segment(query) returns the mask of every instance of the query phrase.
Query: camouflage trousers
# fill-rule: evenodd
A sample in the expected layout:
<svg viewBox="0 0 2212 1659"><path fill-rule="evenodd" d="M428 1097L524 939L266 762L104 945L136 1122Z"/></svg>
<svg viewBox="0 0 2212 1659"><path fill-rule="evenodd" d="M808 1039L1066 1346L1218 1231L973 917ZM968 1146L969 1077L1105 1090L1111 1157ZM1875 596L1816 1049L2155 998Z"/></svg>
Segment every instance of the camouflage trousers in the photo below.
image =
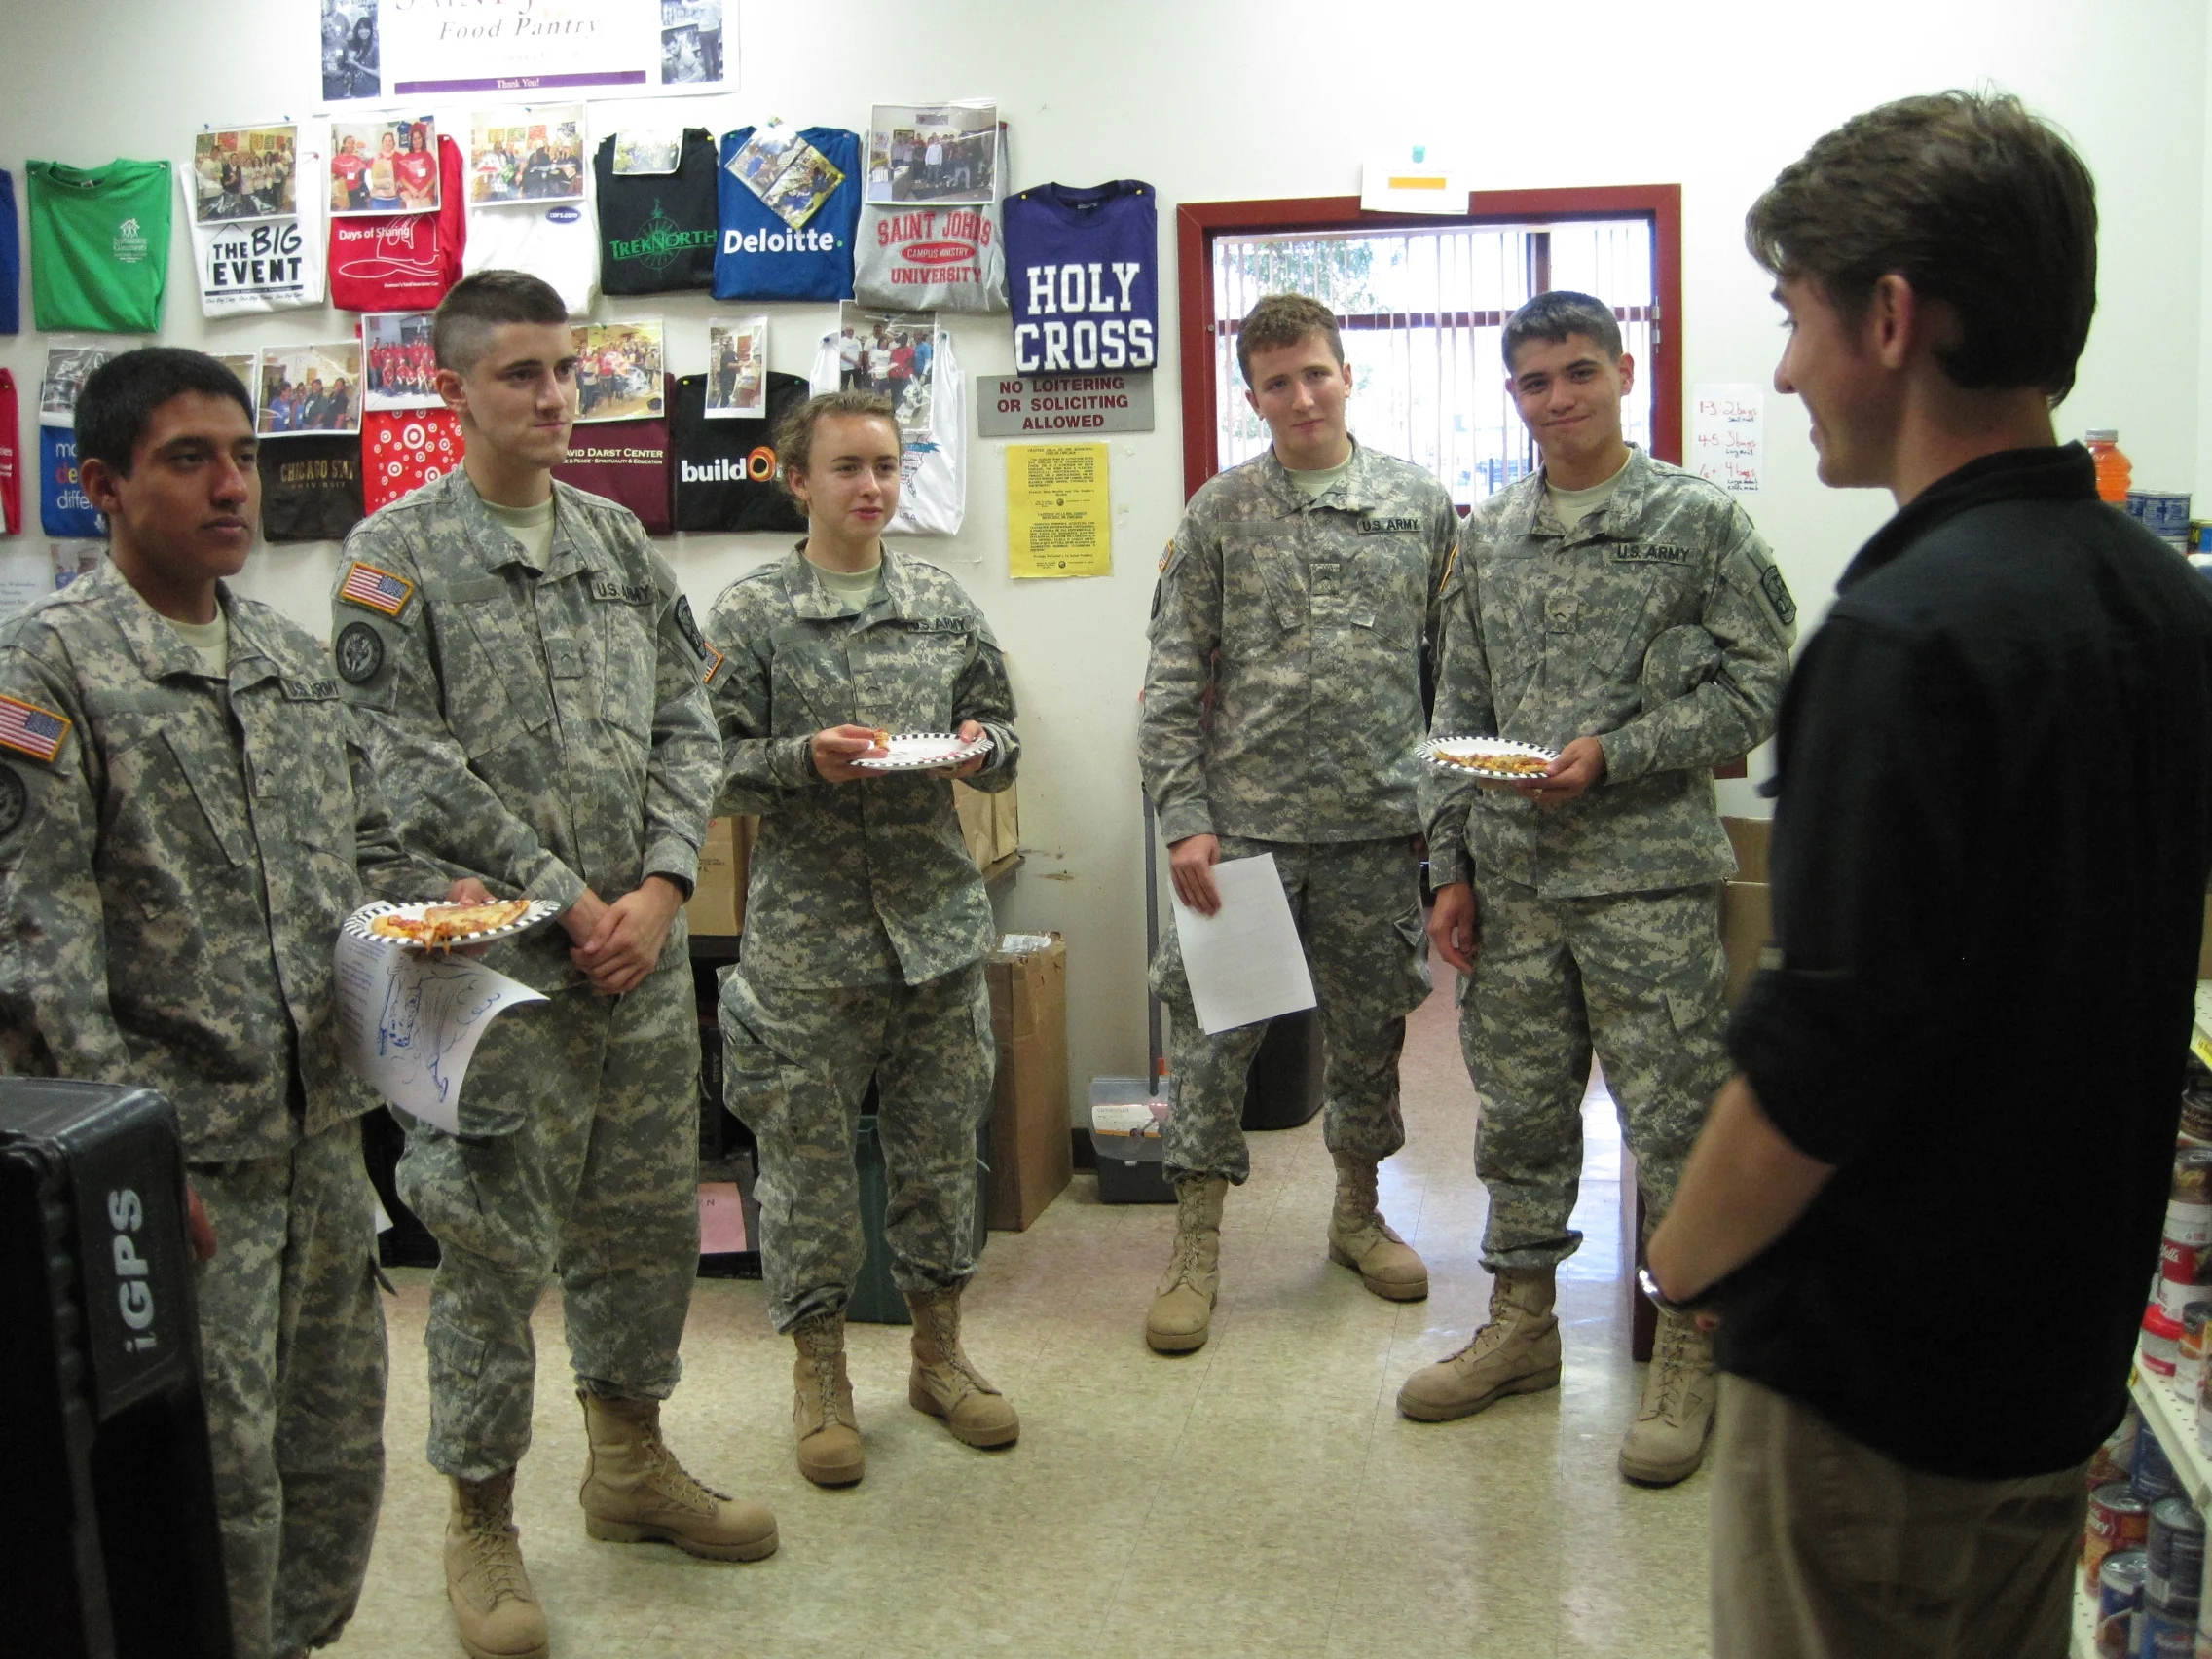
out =
<svg viewBox="0 0 2212 1659"><path fill-rule="evenodd" d="M721 983L720 1026L725 1046L725 1100L758 1139L761 1254L773 1327L783 1334L813 1313L843 1309L866 1254L855 1160L859 1118L871 1075L878 1089L877 1124L889 1194L884 1228L895 1281L906 1292L962 1286L974 1275L977 1131L990 1111L996 1057L983 965L979 961L921 984L805 989L755 983L740 965Z"/></svg>
<svg viewBox="0 0 2212 1659"><path fill-rule="evenodd" d="M1419 888L1419 861L1409 837L1341 843L1281 843L1222 836L1223 860L1272 854L1303 941L1314 986L1324 1050L1324 1134L1327 1148L1378 1163L1404 1145L1397 1072L1407 1015L1431 990ZM1161 941L1150 981L1170 1012L1169 1054L1174 1107L1165 1130L1164 1159L1169 1171L1224 1176L1240 1186L1249 1175L1249 1155L1240 1126L1248 1069L1267 1032L1265 1021L1207 1035L1198 1021L1185 974L1177 936L1171 926Z"/></svg>
<svg viewBox="0 0 2212 1659"><path fill-rule="evenodd" d="M619 998L577 986L497 1017L480 1043L463 1086L492 1111L510 1109L521 1124L511 1134L457 1136L412 1119L396 1177L399 1196L437 1239L441 1250L426 1326L430 1392L429 1463L446 1475L481 1480L516 1464L530 1446L535 1359L531 1314L555 1274L560 1276L571 1363L580 1386L607 1395L666 1399L680 1379L679 1350L698 1263L698 1020L689 965L679 960Z"/></svg>
<svg viewBox="0 0 2212 1659"><path fill-rule="evenodd" d="M1569 1228L1583 1159L1582 1101L1595 1050L1621 1116L1652 1224L1670 1204L1686 1157L1730 1068L1723 1042L1725 966L1718 932L1719 884L1572 899L1542 899L1530 888L1500 880L1479 881L1480 941L1473 975L1461 982L1461 1051L1480 1097L1475 1163L1490 1204L1482 1260L1489 1270L1552 1266L1576 1250L1582 1235Z"/></svg>
<svg viewBox="0 0 2212 1659"><path fill-rule="evenodd" d="M368 1565L383 1491L387 1340L375 1274L374 1198L363 1161L358 1122L346 1122L300 1141L285 1158L190 1166L189 1178L215 1231L218 1252L196 1270L201 1357L237 1659L282 1659L334 1641L353 1612Z"/></svg>

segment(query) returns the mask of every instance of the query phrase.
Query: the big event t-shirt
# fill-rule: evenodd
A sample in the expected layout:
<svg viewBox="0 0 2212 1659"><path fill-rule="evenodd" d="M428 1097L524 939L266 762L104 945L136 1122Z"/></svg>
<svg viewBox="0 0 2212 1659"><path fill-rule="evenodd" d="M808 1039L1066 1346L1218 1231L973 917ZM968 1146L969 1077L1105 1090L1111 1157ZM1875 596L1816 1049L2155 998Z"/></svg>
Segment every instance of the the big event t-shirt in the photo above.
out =
<svg viewBox="0 0 2212 1659"><path fill-rule="evenodd" d="M169 163L118 160L102 167L83 169L45 160L27 163L35 326L41 330L80 330L146 334L159 331L166 281L171 216L171 168Z"/></svg>
<svg viewBox="0 0 2212 1659"><path fill-rule="evenodd" d="M706 376L684 376L676 380L670 426L675 477L675 524L678 531L698 532L805 534L807 521L781 486L772 436L777 424L809 397L809 383L801 377L771 371L767 377L765 419L704 416Z"/></svg>
<svg viewBox="0 0 2212 1659"><path fill-rule="evenodd" d="M523 270L540 277L556 289L571 316L581 318L589 313L598 284L600 243L589 199L481 203L470 207L463 266L468 274L490 269Z"/></svg>
<svg viewBox="0 0 2212 1659"><path fill-rule="evenodd" d="M576 488L614 501L636 515L648 535L668 535L674 529L670 494L670 454L669 422L664 418L576 424L572 428L566 461L552 469L554 477Z"/></svg>
<svg viewBox="0 0 2212 1659"><path fill-rule="evenodd" d="M1115 370L1150 370L1158 361L1158 247L1156 192L1142 181L1119 180L1088 189L1049 183L1009 197L1004 208L1004 224L1016 373L1028 374Z"/></svg>
<svg viewBox="0 0 2212 1659"><path fill-rule="evenodd" d="M366 313L433 310L461 276L467 234L464 201L464 170L460 145L451 136L439 136L440 205L435 212L345 216L330 220L328 264L330 300L340 308Z"/></svg>
<svg viewBox="0 0 2212 1659"><path fill-rule="evenodd" d="M622 175L614 170L615 134L608 135L598 148L593 162L600 241L600 288L608 295L630 295L711 287L719 231L717 147L705 129L685 129L678 167L673 173Z"/></svg>
<svg viewBox="0 0 2212 1659"><path fill-rule="evenodd" d="M841 300L852 295L855 234L862 188L860 141L853 131L828 128L806 128L797 134L843 172L843 180L801 228L792 228L730 170L730 165L753 136L756 129L746 126L721 138L718 173L720 236L715 263L713 295L723 300Z"/></svg>

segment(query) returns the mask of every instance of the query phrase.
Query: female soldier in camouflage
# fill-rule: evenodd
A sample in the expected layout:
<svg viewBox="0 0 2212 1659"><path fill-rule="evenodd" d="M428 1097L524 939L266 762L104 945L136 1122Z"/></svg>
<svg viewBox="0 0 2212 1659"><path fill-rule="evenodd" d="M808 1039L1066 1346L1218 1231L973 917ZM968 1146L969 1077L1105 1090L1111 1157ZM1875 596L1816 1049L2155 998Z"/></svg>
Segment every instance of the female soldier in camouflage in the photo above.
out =
<svg viewBox="0 0 2212 1659"><path fill-rule="evenodd" d="M990 904L956 823L947 771L883 773L854 762L882 755L882 731L943 730L991 743L953 771L985 792L1008 788L1014 774L1014 705L999 648L976 604L944 571L883 546L881 533L898 511L902 442L887 399L854 390L814 397L783 424L776 446L786 487L809 516L809 535L789 556L732 583L713 608L707 679L725 752L719 812L759 814L742 960L721 988L728 1103L759 1138L763 1261L774 1326L797 1341L795 1422L799 1470L820 1485L852 1484L864 1470L843 1348L844 1307L865 1255L854 1157L858 1116L872 1075L890 1193L887 1231L895 1276L914 1314L909 1400L974 1447L1010 1446L1019 1433L1014 1409L967 1360L959 1341L959 1293L974 1272L975 1133L988 1108L995 1058L982 962L996 936Z"/></svg>

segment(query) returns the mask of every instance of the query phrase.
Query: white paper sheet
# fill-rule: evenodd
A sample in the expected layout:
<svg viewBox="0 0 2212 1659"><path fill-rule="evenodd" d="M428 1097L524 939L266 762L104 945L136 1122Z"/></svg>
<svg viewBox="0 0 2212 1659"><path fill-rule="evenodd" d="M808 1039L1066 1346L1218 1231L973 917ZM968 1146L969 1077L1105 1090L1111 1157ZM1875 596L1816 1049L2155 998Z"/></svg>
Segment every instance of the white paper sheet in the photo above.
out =
<svg viewBox="0 0 2212 1659"><path fill-rule="evenodd" d="M548 999L471 959L409 951L395 943L340 933L333 954L340 1030L350 1061L389 1103L448 1132L458 1132L458 1105L468 1063L489 1022L505 1009Z"/></svg>
<svg viewBox="0 0 2212 1659"><path fill-rule="evenodd" d="M1714 383L1693 387L1690 470L1735 493L1759 493L1763 469L1763 392L1757 385L1747 383Z"/></svg>
<svg viewBox="0 0 2212 1659"><path fill-rule="evenodd" d="M1171 894L1182 955L1199 1022L1208 1035L1313 1007L1316 1001L1305 955L1272 854L1218 863L1212 872L1222 908L1209 918L1190 909Z"/></svg>

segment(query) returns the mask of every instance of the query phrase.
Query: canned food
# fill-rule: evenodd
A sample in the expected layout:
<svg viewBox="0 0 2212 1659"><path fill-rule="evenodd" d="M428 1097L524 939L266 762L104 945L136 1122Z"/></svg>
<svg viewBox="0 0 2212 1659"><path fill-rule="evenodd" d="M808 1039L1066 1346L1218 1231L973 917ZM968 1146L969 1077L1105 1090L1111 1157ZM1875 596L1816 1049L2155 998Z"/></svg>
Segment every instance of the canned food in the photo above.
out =
<svg viewBox="0 0 2212 1659"><path fill-rule="evenodd" d="M2196 1643L2195 1612L2194 1607L2179 1613L2154 1604L2147 1596L2142 1608L2142 1633L2136 1652L2143 1659L2193 1659Z"/></svg>
<svg viewBox="0 0 2212 1659"><path fill-rule="evenodd" d="M2191 496L2186 492L2129 490L2126 506L2129 515L2136 518L2156 535L2171 540L2186 541L2190 521Z"/></svg>
<svg viewBox="0 0 2212 1659"><path fill-rule="evenodd" d="M2170 1239L2162 1241L2159 1276L2156 1286L2156 1303L2179 1325L2188 1308L2212 1302L2212 1245L2184 1244Z"/></svg>
<svg viewBox="0 0 2212 1659"><path fill-rule="evenodd" d="M2148 1505L2181 1493L2182 1487L2167 1454L2155 1435L2147 1429L2138 1438L2136 1459L2130 1482L2131 1491Z"/></svg>
<svg viewBox="0 0 2212 1659"><path fill-rule="evenodd" d="M2103 1562L2098 1577L2098 1607L2095 1630L2095 1650L2100 1659L2128 1659L2127 1641L2134 1614L2141 1604L2147 1573L2147 1558L2143 1551L2128 1550L2113 1554Z"/></svg>
<svg viewBox="0 0 2212 1659"><path fill-rule="evenodd" d="M2177 1152L2169 1197L2172 1201L2193 1205L2212 1205L2212 1148L2187 1147Z"/></svg>
<svg viewBox="0 0 2212 1659"><path fill-rule="evenodd" d="M2212 1304L2195 1304L2185 1309L2181 1317L2183 1332L2177 1349L2176 1387L2188 1401L2198 1400L2205 1364L2207 1336L2212 1333Z"/></svg>
<svg viewBox="0 0 2212 1659"><path fill-rule="evenodd" d="M2212 1246L2212 1202L2194 1203L2173 1198L2167 1205L2163 1236L2166 1240L2194 1246ZM2202 1149L2186 1149L2212 1151L2212 1144Z"/></svg>
<svg viewBox="0 0 2212 1659"><path fill-rule="evenodd" d="M2205 1521L2184 1496L2162 1498L2151 1507L2146 1548L2147 1561L2146 1599L2171 1610L2187 1609L2194 1619L2199 1601L2205 1546Z"/></svg>
<svg viewBox="0 0 2212 1659"><path fill-rule="evenodd" d="M2093 1454L2086 1467L2086 1486L2089 1491L2112 1482L2125 1482L2131 1474L2135 1452L2135 1440L2141 1428L2141 1416L2131 1402L2120 1423Z"/></svg>
<svg viewBox="0 0 2212 1659"><path fill-rule="evenodd" d="M2128 1486L2114 1482L2089 1494L2084 1534L2084 1586L2098 1586L2103 1564L2109 1557L2126 1551L2142 1550L2147 1540L2149 1504Z"/></svg>
<svg viewBox="0 0 2212 1659"><path fill-rule="evenodd" d="M2202 1087L2192 1087L2182 1094L2179 1129L2183 1142L2200 1147L2212 1144L2212 1091Z"/></svg>
<svg viewBox="0 0 2212 1659"><path fill-rule="evenodd" d="M2145 1373L2169 1380L2174 1376L2178 1359L2178 1346L2182 1328L2179 1321L2159 1303L2154 1302L2146 1310L2138 1352L2138 1364ZM2142 1445L2156 1444L2147 1436ZM2139 1446L2138 1464L2140 1469L2142 1454ZM2161 1293L2166 1282L2160 1279Z"/></svg>

